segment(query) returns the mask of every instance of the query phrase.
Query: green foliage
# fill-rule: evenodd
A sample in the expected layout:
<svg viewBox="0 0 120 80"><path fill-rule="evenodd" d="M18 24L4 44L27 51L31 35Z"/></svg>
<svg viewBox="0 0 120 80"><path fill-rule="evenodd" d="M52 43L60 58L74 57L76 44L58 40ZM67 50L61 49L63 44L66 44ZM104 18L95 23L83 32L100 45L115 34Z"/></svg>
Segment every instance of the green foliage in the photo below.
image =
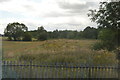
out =
<svg viewBox="0 0 120 80"><path fill-rule="evenodd" d="M39 27L38 26L38 30L30 31L28 32L33 36L31 37L35 38L39 40L54 39L84 39L82 38L87 39L97 39L98 33L98 29L92 27L88 27L86 28L82 31L78 31L74 30L75 31L71 30L59 30L55 29L57 30L47 32L44 28L43 26ZM43 38L45 39L42 39Z"/></svg>
<svg viewBox="0 0 120 80"><path fill-rule="evenodd" d="M26 41L32 41L32 38L31 33L30 35L27 31L25 34L24 32L23 39L21 40Z"/></svg>
<svg viewBox="0 0 120 80"><path fill-rule="evenodd" d="M104 45L108 50L112 50L118 47L119 44L118 39L118 35L117 37L118 33L118 32L112 29L106 28L104 29L102 29L99 34L99 39L103 40L101 41L106 45Z"/></svg>
<svg viewBox="0 0 120 80"><path fill-rule="evenodd" d="M98 42L94 44L92 48L92 49L97 50L105 49L104 48L104 44L102 42Z"/></svg>
<svg viewBox="0 0 120 80"><path fill-rule="evenodd" d="M99 42L95 44L94 43L93 49L98 50L103 49L112 50L116 48L117 46L116 47L117 43L115 40L115 34L116 36L115 32L112 31L114 30L108 29L102 29L99 33L98 38L102 41L100 42Z"/></svg>
<svg viewBox="0 0 120 80"><path fill-rule="evenodd" d="M106 50L106 49L110 51L116 48L113 46L115 44L108 42L104 42L100 41L102 42L98 42L93 45L92 49L97 50L102 50L102 49Z"/></svg>
<svg viewBox="0 0 120 80"><path fill-rule="evenodd" d="M47 40L47 32L44 28L43 26L39 27L38 26L37 35L37 39L41 41Z"/></svg>
<svg viewBox="0 0 120 80"><path fill-rule="evenodd" d="M97 23L98 25L98 27L102 28L100 31L99 35L99 39L101 39L102 43L103 45L104 43L104 48L105 46L108 50L112 50L119 46L120 46L120 2L101 2L100 5L98 12L97 10L90 10L90 13L88 14L89 18L90 16L92 21Z"/></svg>
<svg viewBox="0 0 120 80"><path fill-rule="evenodd" d="M88 15L91 19L92 21L96 22L99 26L100 27L105 28L120 29L120 20L119 22L120 18L120 2L100 2L99 10L98 11L96 10L90 10L90 13Z"/></svg>
<svg viewBox="0 0 120 80"><path fill-rule="evenodd" d="M41 32L43 33L39 33L38 36L38 40L42 41L47 40L47 33L45 32Z"/></svg>
<svg viewBox="0 0 120 80"><path fill-rule="evenodd" d="M98 30L96 28L90 27L85 28L84 30L79 32L80 31L73 30L75 31L71 30L56 30L47 32L42 25L40 28L39 26L37 30L27 31L27 26L26 28L24 24L24 28L23 26L22 28L23 24L22 25L18 23L11 23L11 25L6 28L5 31L5 36L7 36L9 41L14 40L18 40L16 41L20 40L27 41L31 41L30 37L31 39L31 37L35 39L33 40L38 40L43 41L49 39L84 39L82 38L87 39L97 39L98 34ZM15 30L13 29L11 29L12 31L16 33L12 34L11 34L9 30L10 30L9 27L11 28L15 28ZM23 33L27 32L30 34L25 34ZM16 27L20 28L18 30ZM14 24L15 26L12 25ZM28 40L27 38L28 36Z"/></svg>
<svg viewBox="0 0 120 80"><path fill-rule="evenodd" d="M89 26L85 28L82 34L82 37L88 39L97 39L98 35L98 33L97 29L96 29L92 27L89 27Z"/></svg>
<svg viewBox="0 0 120 80"><path fill-rule="evenodd" d="M24 33L25 32L29 29L22 23L15 22L13 23L9 23L6 28L4 32L5 36L6 36L10 39L8 40L12 40L16 41L21 39L21 38Z"/></svg>
<svg viewBox="0 0 120 80"><path fill-rule="evenodd" d="M32 30L27 32L29 32L29 33L32 37L33 38L37 39L37 35L36 37L37 33L37 30Z"/></svg>
<svg viewBox="0 0 120 80"><path fill-rule="evenodd" d="M100 31L98 36L99 38L100 39L104 41L109 41L107 40L111 41L109 40L113 41L115 37L114 38L115 34L113 31L114 30L108 29L104 29Z"/></svg>

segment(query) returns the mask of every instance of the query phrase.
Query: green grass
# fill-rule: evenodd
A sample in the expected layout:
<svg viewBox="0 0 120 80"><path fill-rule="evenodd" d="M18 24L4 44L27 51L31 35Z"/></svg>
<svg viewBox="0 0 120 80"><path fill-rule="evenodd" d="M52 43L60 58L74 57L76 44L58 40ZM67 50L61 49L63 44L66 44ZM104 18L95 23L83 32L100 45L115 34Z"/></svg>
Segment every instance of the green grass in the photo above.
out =
<svg viewBox="0 0 120 80"><path fill-rule="evenodd" d="M58 40L52 39L54 40L40 41L26 42L8 41L3 41L4 60L23 60L27 61L32 60L38 62L49 62L47 63L56 62L61 62L78 63L85 63L102 64L113 64L117 62L115 53L113 52L108 51L104 50L98 51L91 50L91 48L95 42L99 42L96 40L79 40L61 39L56 39Z"/></svg>

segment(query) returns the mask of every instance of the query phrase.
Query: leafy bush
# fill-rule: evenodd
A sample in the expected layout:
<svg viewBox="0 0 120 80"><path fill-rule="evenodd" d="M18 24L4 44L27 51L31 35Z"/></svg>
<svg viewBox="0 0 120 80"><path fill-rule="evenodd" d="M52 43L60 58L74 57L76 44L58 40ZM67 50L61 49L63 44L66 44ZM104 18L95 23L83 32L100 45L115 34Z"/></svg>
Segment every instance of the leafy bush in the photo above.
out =
<svg viewBox="0 0 120 80"><path fill-rule="evenodd" d="M104 29L102 29L99 33L98 37L101 41L102 42L95 43L93 47L94 50L106 49L110 51L114 50L117 46L116 45L118 41L118 40L115 39L118 38L114 36L117 34L110 29L106 28Z"/></svg>
<svg viewBox="0 0 120 80"><path fill-rule="evenodd" d="M23 39L21 40L26 41L32 41L32 37L29 33L25 33L23 36Z"/></svg>
<svg viewBox="0 0 120 80"><path fill-rule="evenodd" d="M45 32L41 32L43 33L39 33L38 36L38 40L42 41L47 40L47 33Z"/></svg>
<svg viewBox="0 0 120 80"><path fill-rule="evenodd" d="M106 49L110 51L114 50L115 48L114 43L108 42L98 42L94 44L92 48L92 49L97 50Z"/></svg>
<svg viewBox="0 0 120 80"><path fill-rule="evenodd" d="M102 42L98 42L94 44L92 48L92 49L97 50L103 49L104 48L104 44Z"/></svg>

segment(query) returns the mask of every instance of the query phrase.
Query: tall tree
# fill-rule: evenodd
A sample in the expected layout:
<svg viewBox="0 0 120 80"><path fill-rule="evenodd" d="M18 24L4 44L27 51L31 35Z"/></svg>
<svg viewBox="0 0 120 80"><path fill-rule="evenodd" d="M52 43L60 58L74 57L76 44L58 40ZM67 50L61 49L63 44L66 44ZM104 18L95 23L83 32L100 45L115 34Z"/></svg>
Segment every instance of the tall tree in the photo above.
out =
<svg viewBox="0 0 120 80"><path fill-rule="evenodd" d="M90 14L87 15L90 16L92 21L96 22L99 26L97 27L101 27L106 28L104 27L115 29L120 29L120 2L100 2L100 6L98 11L96 10L90 10Z"/></svg>
<svg viewBox="0 0 120 80"><path fill-rule="evenodd" d="M100 30L105 30L101 32L98 34L103 36L100 37L100 39L105 43L110 42L108 43L112 43L114 44L108 46L112 46L116 47L120 46L120 1L118 2L100 2L99 10L90 10L90 13L88 15L92 21L97 23L99 28L103 28ZM115 35L112 35L112 38L108 38L111 36L106 36L107 32L113 32L111 33ZM104 33L104 35L102 35L103 33ZM110 33L109 35L111 35ZM108 30L109 28L109 31ZM106 30L108 31L105 31Z"/></svg>
<svg viewBox="0 0 120 80"><path fill-rule="evenodd" d="M13 23L9 23L6 28L4 32L5 36L9 36L7 37L11 40L17 41L15 40L20 40L20 39L24 33L24 32L28 31L28 30L27 26L22 23L15 22Z"/></svg>

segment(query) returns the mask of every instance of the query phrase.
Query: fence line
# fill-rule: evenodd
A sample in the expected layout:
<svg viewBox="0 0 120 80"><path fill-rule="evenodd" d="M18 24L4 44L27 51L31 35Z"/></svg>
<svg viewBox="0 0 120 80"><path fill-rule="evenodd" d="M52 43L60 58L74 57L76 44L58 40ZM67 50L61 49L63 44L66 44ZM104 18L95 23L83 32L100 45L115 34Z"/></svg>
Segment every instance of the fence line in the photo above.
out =
<svg viewBox="0 0 120 80"><path fill-rule="evenodd" d="M96 66L98 65L79 64L65 63L56 63L52 64L48 63L49 64L45 63L35 63L31 61L29 62L13 61L4 61L2 62L3 70L3 78L118 78L118 69L117 65L100 65Z"/></svg>

